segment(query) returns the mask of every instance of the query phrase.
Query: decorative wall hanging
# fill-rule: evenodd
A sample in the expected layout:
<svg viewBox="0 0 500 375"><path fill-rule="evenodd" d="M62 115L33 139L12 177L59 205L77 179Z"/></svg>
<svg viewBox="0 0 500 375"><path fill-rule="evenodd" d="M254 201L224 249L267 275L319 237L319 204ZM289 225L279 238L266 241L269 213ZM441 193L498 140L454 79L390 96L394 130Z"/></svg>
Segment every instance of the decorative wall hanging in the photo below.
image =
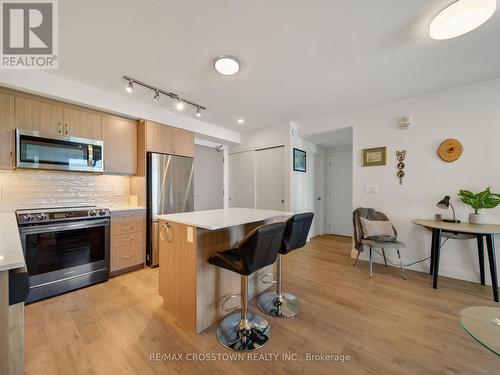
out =
<svg viewBox="0 0 500 375"><path fill-rule="evenodd" d="M379 166L386 165L386 147L379 147L377 148L364 149L362 150L363 154L363 164L361 164L365 167L372 166Z"/></svg>
<svg viewBox="0 0 500 375"><path fill-rule="evenodd" d="M296 171L302 172L306 172L306 152L299 149L294 148L293 151L293 170Z"/></svg>
<svg viewBox="0 0 500 375"><path fill-rule="evenodd" d="M397 167L398 171L395 175L399 178L399 182L401 186L403 183L403 177L405 176L405 172L404 171L405 165L404 161L406 156L406 150L401 150L403 151L396 151L396 158L398 162Z"/></svg>
<svg viewBox="0 0 500 375"><path fill-rule="evenodd" d="M438 148L437 152L440 158L444 161L448 162L452 162L458 160L461 156L463 152L463 147L461 143L456 139L451 139L451 138L443 141Z"/></svg>

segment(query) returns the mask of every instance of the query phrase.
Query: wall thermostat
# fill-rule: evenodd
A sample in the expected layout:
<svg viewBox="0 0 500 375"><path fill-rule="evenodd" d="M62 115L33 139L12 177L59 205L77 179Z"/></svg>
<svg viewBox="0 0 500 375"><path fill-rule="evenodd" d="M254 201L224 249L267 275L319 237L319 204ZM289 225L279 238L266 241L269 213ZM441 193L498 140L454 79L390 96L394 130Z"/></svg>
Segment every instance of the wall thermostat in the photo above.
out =
<svg viewBox="0 0 500 375"><path fill-rule="evenodd" d="M404 116L400 117L400 128L405 129L406 129L412 126L412 120L411 116Z"/></svg>

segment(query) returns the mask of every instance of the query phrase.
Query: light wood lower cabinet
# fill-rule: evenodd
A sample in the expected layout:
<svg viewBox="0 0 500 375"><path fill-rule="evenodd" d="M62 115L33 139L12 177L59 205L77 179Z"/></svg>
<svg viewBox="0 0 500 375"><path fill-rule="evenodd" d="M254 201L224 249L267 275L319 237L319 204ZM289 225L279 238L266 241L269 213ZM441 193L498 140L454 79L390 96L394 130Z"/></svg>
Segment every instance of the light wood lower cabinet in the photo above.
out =
<svg viewBox="0 0 500 375"><path fill-rule="evenodd" d="M142 267L144 263L146 246L146 215L145 211L121 211L119 212L112 212L111 219L111 250L110 254L111 274L114 275L138 268Z"/></svg>

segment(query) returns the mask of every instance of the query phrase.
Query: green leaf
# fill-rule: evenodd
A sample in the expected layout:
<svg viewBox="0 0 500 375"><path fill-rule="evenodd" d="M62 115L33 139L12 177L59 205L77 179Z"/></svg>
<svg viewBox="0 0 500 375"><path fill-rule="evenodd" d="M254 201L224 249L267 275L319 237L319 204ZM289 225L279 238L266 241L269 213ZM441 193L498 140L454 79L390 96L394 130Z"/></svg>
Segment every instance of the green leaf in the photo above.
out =
<svg viewBox="0 0 500 375"><path fill-rule="evenodd" d="M471 192L466 190L460 190L459 194L457 194L461 197L468 198L472 198L474 195L475 194Z"/></svg>

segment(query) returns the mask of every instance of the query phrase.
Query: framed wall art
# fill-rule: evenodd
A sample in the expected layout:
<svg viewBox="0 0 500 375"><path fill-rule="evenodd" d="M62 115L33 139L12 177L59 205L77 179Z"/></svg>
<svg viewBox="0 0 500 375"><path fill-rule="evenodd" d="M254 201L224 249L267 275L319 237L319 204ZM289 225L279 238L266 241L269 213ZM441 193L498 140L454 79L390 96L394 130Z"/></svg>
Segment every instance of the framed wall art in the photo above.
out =
<svg viewBox="0 0 500 375"><path fill-rule="evenodd" d="M386 147L378 147L376 148L362 149L363 159L363 167L374 166L381 166L386 165Z"/></svg>
<svg viewBox="0 0 500 375"><path fill-rule="evenodd" d="M302 150L294 148L293 151L293 170L296 171L302 172L306 172L306 152Z"/></svg>

